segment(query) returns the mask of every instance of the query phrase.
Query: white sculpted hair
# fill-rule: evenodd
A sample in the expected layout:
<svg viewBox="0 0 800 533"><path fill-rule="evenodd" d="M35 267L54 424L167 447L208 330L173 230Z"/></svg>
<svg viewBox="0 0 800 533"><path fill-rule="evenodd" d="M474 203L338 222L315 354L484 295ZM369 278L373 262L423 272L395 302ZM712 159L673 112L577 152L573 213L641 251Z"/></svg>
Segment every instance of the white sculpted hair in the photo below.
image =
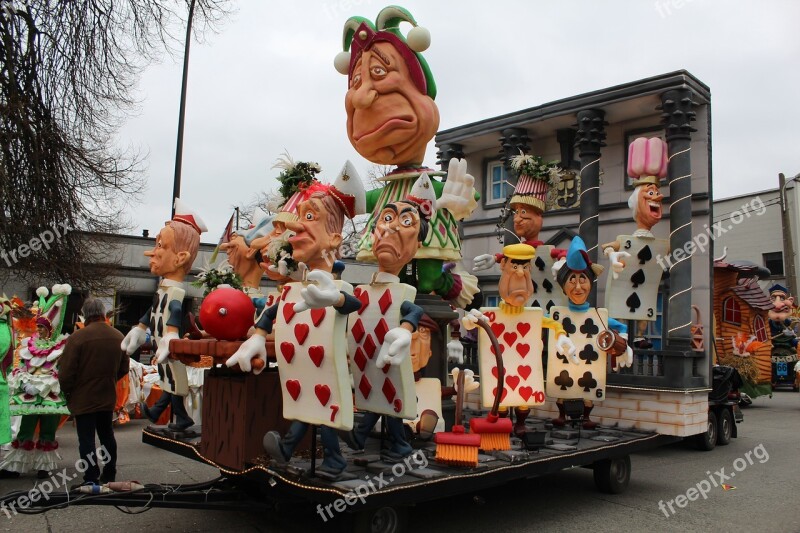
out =
<svg viewBox="0 0 800 533"><path fill-rule="evenodd" d="M634 219L637 215L638 209L638 199L640 191L645 185L638 185L634 190L628 200L628 205L632 212Z"/></svg>

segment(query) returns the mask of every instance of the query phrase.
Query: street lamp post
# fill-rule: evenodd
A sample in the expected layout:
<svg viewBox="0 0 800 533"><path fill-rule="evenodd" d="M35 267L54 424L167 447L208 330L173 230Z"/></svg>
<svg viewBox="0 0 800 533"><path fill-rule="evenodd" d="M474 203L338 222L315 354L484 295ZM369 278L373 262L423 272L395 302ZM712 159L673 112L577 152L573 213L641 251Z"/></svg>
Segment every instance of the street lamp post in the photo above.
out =
<svg viewBox="0 0 800 533"><path fill-rule="evenodd" d="M781 213L782 232L784 249L784 263L786 267L786 278L787 288L790 294L795 295L794 291L797 286L795 274L795 265L794 248L792 238L790 218L787 208L786 201L786 189L787 185L800 179L800 174L796 175L787 181L784 174L780 172L779 177L779 190Z"/></svg>
<svg viewBox="0 0 800 533"><path fill-rule="evenodd" d="M183 141L188 73L189 57L193 15L196 0L192 0L190 4L189 9L185 42L185 47L182 82L179 117L177 142L175 166L172 201L172 218L175 214L174 199L180 196L182 161Z"/></svg>

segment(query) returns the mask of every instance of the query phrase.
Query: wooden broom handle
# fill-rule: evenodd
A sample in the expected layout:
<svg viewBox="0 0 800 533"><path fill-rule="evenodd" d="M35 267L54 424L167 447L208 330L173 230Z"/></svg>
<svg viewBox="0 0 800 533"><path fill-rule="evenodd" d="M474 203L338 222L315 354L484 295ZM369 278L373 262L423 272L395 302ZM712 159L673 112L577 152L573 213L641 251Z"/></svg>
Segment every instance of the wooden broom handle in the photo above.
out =
<svg viewBox="0 0 800 533"><path fill-rule="evenodd" d="M494 353L498 370L497 380L498 382L496 389L494 402L490 413L493 417L497 417L499 412L499 406L504 385L505 372L501 352L501 348L497 338L490 326L485 320L478 320L477 324L486 332L491 342L494 349Z"/></svg>

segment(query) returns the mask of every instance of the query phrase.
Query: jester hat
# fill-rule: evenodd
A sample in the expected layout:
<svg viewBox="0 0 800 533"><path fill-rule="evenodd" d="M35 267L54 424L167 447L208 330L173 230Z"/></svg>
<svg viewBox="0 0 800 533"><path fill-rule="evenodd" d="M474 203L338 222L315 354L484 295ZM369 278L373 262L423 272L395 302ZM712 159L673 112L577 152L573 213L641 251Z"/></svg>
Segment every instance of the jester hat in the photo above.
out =
<svg viewBox="0 0 800 533"><path fill-rule="evenodd" d="M42 325L50 330L50 340L54 340L58 338L61 332L66 311L66 305L68 298L72 290L71 286L67 284L56 284L52 286L52 295L44 285L36 290L38 298L38 307L36 319L36 326Z"/></svg>

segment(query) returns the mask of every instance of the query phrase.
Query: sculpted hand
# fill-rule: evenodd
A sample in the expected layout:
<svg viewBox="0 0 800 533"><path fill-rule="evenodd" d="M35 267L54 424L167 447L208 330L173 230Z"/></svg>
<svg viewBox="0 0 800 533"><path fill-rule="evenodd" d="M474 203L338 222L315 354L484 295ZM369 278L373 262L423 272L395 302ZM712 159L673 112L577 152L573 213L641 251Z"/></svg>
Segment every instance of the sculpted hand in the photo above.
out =
<svg viewBox="0 0 800 533"><path fill-rule="evenodd" d="M242 371L249 372L252 370L253 374L260 374L266 366L266 357L267 355L264 337L256 333L250 336L226 362L226 366L231 367L238 365ZM263 364L257 365L251 364L254 358L260 360Z"/></svg>
<svg viewBox="0 0 800 533"><path fill-rule="evenodd" d="M479 321L482 320L488 322L486 316L477 309L473 309L466 313L462 320L462 324L467 330L471 330L476 328Z"/></svg>
<svg viewBox="0 0 800 533"><path fill-rule="evenodd" d="M556 281L558 272L561 268L566 262L566 258L562 258L554 262L551 268L552 278Z"/></svg>
<svg viewBox="0 0 800 533"><path fill-rule="evenodd" d="M569 357L573 364L577 365L581 362L577 355L577 350L573 341L566 335L562 334L558 338L556 342L556 349L559 354Z"/></svg>
<svg viewBox="0 0 800 533"><path fill-rule="evenodd" d="M464 393L466 394L479 388L480 383L474 379L474 373L471 369L467 369L463 371L464 373ZM454 387L458 392L458 376L461 371L457 366L451 372L454 382Z"/></svg>
<svg viewBox="0 0 800 533"><path fill-rule="evenodd" d="M376 368L381 369L387 364L395 366L400 364L404 359L410 355L411 332L402 327L397 327L390 330L385 336L376 361Z"/></svg>
<svg viewBox="0 0 800 533"><path fill-rule="evenodd" d="M121 349L125 351L128 356L132 355L140 346L146 342L147 335L146 331L136 326L130 330L121 343Z"/></svg>
<svg viewBox="0 0 800 533"><path fill-rule="evenodd" d="M447 362L450 363L463 364L463 344L459 340L453 339L447 343Z"/></svg>
<svg viewBox="0 0 800 533"><path fill-rule="evenodd" d="M467 173L467 163L465 159L460 159L452 158L449 163L447 178L441 196L436 202L437 208L441 208L449 210L456 220L462 220L468 217L476 207L477 203L474 197L474 177Z"/></svg>
<svg viewBox="0 0 800 533"><path fill-rule="evenodd" d="M490 268L496 264L496 260L494 254L483 254L474 258L473 267L472 271L481 271L486 270Z"/></svg>
<svg viewBox="0 0 800 533"><path fill-rule="evenodd" d="M168 332L159 340L157 349L156 354L157 363L163 363L168 357L170 352L169 349L169 344L171 340L176 340L180 338L177 332Z"/></svg>
<svg viewBox="0 0 800 533"><path fill-rule="evenodd" d="M614 251L606 252L606 254L609 258L611 265L613 279L617 279L625 267L625 259L631 257L629 253L622 251L618 252Z"/></svg>
<svg viewBox="0 0 800 533"><path fill-rule="evenodd" d="M308 309L314 309L332 306L338 302L342 295L331 278L327 276L325 272L319 271L313 271L308 274L306 280L317 283L317 285L312 284L301 290L301 296L304 300L295 305L294 310L299 313Z"/></svg>

